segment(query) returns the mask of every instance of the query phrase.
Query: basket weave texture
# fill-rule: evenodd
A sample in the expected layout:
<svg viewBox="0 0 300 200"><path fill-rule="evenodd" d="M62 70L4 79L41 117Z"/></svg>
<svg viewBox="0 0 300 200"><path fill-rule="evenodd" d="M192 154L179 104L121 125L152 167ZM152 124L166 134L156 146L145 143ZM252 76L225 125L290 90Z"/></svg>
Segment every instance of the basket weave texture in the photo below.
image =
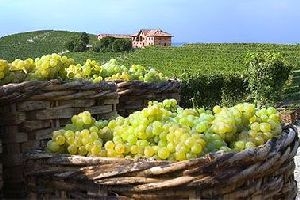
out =
<svg viewBox="0 0 300 200"><path fill-rule="evenodd" d="M2 141L0 138L0 198L2 198L2 194L3 182L3 160L2 155L3 149L2 145Z"/></svg>
<svg viewBox="0 0 300 200"><path fill-rule="evenodd" d="M166 199L295 199L297 189L293 173L295 166L293 158L299 145L299 140L294 126L286 127L279 138L270 140L264 145L237 153L216 153L207 155L194 160L175 162L140 159L136 160L113 158L87 157L53 154L49 154L37 150L27 154L26 165L26 176L31 199L58 198L99 199L103 198L122 199Z"/></svg>
<svg viewBox="0 0 300 200"><path fill-rule="evenodd" d="M280 113L281 121L285 123L286 124L292 124L296 122L300 117L300 109L295 109L291 110L280 110Z"/></svg>
<svg viewBox="0 0 300 200"><path fill-rule="evenodd" d="M116 91L116 84L105 82L97 84L84 81L64 82L57 80L49 81L29 81L16 84L11 84L0 86L0 136L3 142L4 178L4 186L9 189L5 189L5 193L12 193L12 195L22 191L18 186L24 186L23 163L23 153L31 149L42 148L46 146L46 142L51 138L51 133L69 123L72 116L86 110L90 111L93 116L97 119L106 119L116 114L116 105L118 102L118 95Z"/></svg>
<svg viewBox="0 0 300 200"><path fill-rule="evenodd" d="M151 83L147 83L139 81L121 82L117 82L117 91L120 97L119 99L119 103L117 107L118 114L125 117L137 110L141 110L147 106L149 101L162 101L165 99L175 98L179 103L180 99L180 82L175 80L171 80L163 82L155 83L157 82Z"/></svg>

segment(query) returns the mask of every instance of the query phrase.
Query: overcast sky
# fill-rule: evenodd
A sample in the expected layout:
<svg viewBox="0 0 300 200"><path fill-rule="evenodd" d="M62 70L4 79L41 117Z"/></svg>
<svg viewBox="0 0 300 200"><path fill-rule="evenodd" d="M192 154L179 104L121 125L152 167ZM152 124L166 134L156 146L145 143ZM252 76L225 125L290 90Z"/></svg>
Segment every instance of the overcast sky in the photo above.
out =
<svg viewBox="0 0 300 200"><path fill-rule="evenodd" d="M300 43L300 0L0 0L0 36L21 32L47 29L62 30L85 32L96 34L103 33L125 33L132 34L142 28L160 28L165 31L171 33L174 37L172 42L254 42L277 43Z"/></svg>

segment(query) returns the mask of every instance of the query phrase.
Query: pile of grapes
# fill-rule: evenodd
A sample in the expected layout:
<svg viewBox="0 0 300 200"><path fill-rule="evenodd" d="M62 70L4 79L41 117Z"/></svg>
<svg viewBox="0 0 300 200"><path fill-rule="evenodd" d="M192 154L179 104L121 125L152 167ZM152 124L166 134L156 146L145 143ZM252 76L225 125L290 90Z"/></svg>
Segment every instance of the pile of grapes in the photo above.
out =
<svg viewBox="0 0 300 200"><path fill-rule="evenodd" d="M119 116L114 119L109 121L103 120L97 121L93 119L90 113L86 111L72 117L72 124L67 124L63 129L53 132L53 138L47 143L47 148L50 152L76 154L84 156L118 157L139 158L150 158L175 161L179 161L196 158L210 152L223 151L227 152L231 151L235 152L250 148L256 147L263 144L268 140L279 135L281 131L280 115L274 107L257 109L253 104L245 103L238 104L230 108L225 107L215 106L212 111L203 109L184 109L178 106L176 100L172 99L168 99L161 102L150 102L148 107L141 111L137 111L125 118Z"/></svg>
<svg viewBox="0 0 300 200"><path fill-rule="evenodd" d="M78 65L71 65L66 69L67 73L67 79L86 79L90 80L94 82L99 82L103 80L108 81L112 81L119 80L126 81L137 80L145 82L158 82L167 80L167 78L163 76L164 75L153 68L146 68L140 65L132 65L131 67L127 67L123 65L118 64L116 60L112 59L103 65L99 65L96 61L94 61L87 59L84 65L76 64Z"/></svg>
<svg viewBox="0 0 300 200"><path fill-rule="evenodd" d="M19 83L28 80L48 80L55 79L68 80L83 79L91 81L95 83L101 82L102 80L109 81L128 81L137 80L147 82L159 82L167 80L163 75L153 68L147 68L140 65L133 65L130 67L118 64L116 60L112 59L108 62L102 65L101 65L95 61L89 59L82 65L74 63L74 60L57 54L52 54L43 56L34 60L30 58L23 60L17 59L11 63L10 63L5 60L0 60L0 85L11 83Z"/></svg>

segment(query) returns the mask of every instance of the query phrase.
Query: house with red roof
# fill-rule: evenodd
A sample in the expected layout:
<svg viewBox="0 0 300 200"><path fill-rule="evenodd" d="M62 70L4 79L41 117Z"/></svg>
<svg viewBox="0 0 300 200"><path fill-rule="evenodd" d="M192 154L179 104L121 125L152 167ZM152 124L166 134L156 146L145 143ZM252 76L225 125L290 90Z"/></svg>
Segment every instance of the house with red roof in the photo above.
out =
<svg viewBox="0 0 300 200"><path fill-rule="evenodd" d="M131 35L121 34L101 34L97 35L98 39L101 40L102 38L109 37L121 38L130 39L132 40L132 47L135 48L139 48L153 45L158 46L171 46L171 40L173 36L170 34L161 30L162 29L141 29L140 31L135 34Z"/></svg>
<svg viewBox="0 0 300 200"><path fill-rule="evenodd" d="M171 46L171 38L174 37L170 34L161 30L162 29L141 29L138 33L131 35L132 39L132 44L133 48L139 48L152 45L158 46L156 45L163 46Z"/></svg>

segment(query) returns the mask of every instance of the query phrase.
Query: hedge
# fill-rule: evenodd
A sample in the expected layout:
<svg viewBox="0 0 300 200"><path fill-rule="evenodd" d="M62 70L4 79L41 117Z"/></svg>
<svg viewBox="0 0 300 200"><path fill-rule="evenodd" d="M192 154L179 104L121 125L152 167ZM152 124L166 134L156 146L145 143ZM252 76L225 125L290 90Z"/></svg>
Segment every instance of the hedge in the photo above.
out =
<svg viewBox="0 0 300 200"><path fill-rule="evenodd" d="M273 106L282 101L283 95L283 88L291 72L292 67L286 62L283 56L278 53L251 53L246 56L245 61L247 68L246 72L226 74L205 74L197 73L199 74L186 73L181 76L182 81L181 96L181 106L184 107L193 107L191 106L210 108L216 105L230 106L242 102L246 101L254 103L258 106L272 105Z"/></svg>

